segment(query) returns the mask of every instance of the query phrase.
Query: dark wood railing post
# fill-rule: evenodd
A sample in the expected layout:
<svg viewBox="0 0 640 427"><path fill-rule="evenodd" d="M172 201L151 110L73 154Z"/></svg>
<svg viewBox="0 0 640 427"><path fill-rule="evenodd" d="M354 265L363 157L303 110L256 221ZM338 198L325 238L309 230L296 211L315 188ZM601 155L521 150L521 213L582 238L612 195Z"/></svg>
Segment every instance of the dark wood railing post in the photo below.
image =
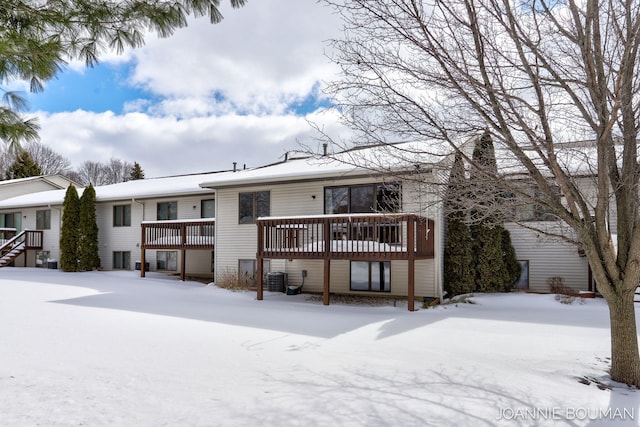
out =
<svg viewBox="0 0 640 427"><path fill-rule="evenodd" d="M415 216L409 216L407 219L407 235L408 269L408 311L415 311L415 248L415 240L414 229L416 218Z"/></svg>
<svg viewBox="0 0 640 427"><path fill-rule="evenodd" d="M145 277L145 255L146 233L146 229L145 224L141 224L141 256L140 277Z"/></svg>
<svg viewBox="0 0 640 427"><path fill-rule="evenodd" d="M331 222L329 219L325 219L323 224L324 230L323 229L324 249L324 261L323 284L323 305L330 305L330 270L331 234Z"/></svg>
<svg viewBox="0 0 640 427"><path fill-rule="evenodd" d="M263 278L263 253L264 247L263 230L264 224L258 219L257 224L257 252L256 256L257 264L256 268L257 270L257 300L263 300L263 285L264 287Z"/></svg>

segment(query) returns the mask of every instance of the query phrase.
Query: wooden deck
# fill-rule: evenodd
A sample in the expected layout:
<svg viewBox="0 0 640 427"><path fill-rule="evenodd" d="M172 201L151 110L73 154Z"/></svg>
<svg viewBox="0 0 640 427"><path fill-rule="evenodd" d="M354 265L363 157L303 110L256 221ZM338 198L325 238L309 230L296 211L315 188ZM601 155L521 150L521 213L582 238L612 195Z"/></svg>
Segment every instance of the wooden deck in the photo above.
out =
<svg viewBox="0 0 640 427"><path fill-rule="evenodd" d="M434 257L434 221L414 214L361 214L357 215L335 215L258 218L257 223L257 277L259 281L257 291L259 300L263 299L263 284L262 259L321 259L325 260L323 299L325 304L329 304L329 273L331 260L367 260L372 261L409 260L408 285L409 310L413 310L414 286L415 273L414 268L416 259L429 259Z"/></svg>
<svg viewBox="0 0 640 427"><path fill-rule="evenodd" d="M186 250L198 249L215 250L215 219L210 219L182 220L160 221L143 221L141 224L141 277L145 277L145 257L147 249L164 250L181 250L181 279L185 280L185 270Z"/></svg>

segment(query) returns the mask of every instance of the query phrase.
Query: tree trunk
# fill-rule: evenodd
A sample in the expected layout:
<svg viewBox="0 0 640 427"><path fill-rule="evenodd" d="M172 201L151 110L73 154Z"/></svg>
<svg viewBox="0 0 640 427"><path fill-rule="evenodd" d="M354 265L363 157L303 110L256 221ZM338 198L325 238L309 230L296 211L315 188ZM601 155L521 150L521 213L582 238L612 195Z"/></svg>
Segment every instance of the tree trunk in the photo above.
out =
<svg viewBox="0 0 640 427"><path fill-rule="evenodd" d="M613 380L635 386L640 386L640 359L636 325L634 299L634 292L620 294L616 294L608 303L610 312L611 336L611 353L612 357L610 374Z"/></svg>

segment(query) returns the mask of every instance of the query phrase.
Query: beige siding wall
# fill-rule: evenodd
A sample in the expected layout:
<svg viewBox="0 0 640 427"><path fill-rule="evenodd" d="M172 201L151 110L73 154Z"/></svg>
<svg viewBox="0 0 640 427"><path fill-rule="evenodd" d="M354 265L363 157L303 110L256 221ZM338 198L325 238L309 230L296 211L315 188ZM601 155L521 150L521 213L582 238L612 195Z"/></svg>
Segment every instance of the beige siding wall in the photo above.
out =
<svg viewBox="0 0 640 427"><path fill-rule="evenodd" d="M117 251L120 252L130 252L131 258L131 268L133 269L136 261L139 261L141 256L140 246L141 242L141 230L140 225L142 220L143 208L142 204L130 201L122 201L103 203L98 203L96 207L96 213L99 232L99 254L101 262L101 268L108 270L113 269L113 253ZM114 206L131 205L131 226L113 226L114 222L113 218Z"/></svg>
<svg viewBox="0 0 640 427"><path fill-rule="evenodd" d="M52 260L59 260L60 253L59 250L59 245L61 217L61 207L50 207L46 206L44 207L23 208L18 210L6 210L0 211L2 213L7 213L20 212L22 217L22 230L28 229L32 230L36 230L36 212L39 210L51 210L51 228L47 230L43 230L43 252L49 252L48 258ZM35 251L30 251L27 255L27 267L43 266L47 266L36 261L36 255ZM20 266L24 266L24 255L22 255L15 260L15 265Z"/></svg>
<svg viewBox="0 0 640 427"><path fill-rule="evenodd" d="M270 191L271 216L318 215L324 214L324 188L330 186L363 184L381 181L369 178L339 179L314 182L285 184L274 186L255 186L238 189L220 189L217 193L217 223L216 248L225 248L216 251L216 279L221 280L230 273L237 272L239 259L251 260L256 258L257 232L255 224L239 224L238 200L239 192ZM280 271L288 273L288 285L298 285L302 283L302 270L307 270L303 288L308 292L322 292L324 264L322 260L297 260L271 260L270 271ZM426 192L424 186L419 187L415 184L403 184L403 200L405 211L420 213L435 219L438 224L439 204L435 203L431 188ZM416 296L437 296L439 280L437 273L439 260L421 260L416 262ZM331 292L342 293L350 292L350 266L349 261L332 260L331 265ZM391 295L407 296L407 262L392 261ZM417 187L424 191L418 196ZM440 234L436 228L435 233Z"/></svg>
<svg viewBox="0 0 640 427"><path fill-rule="evenodd" d="M516 251L518 260L529 262L529 290L537 292L549 292L548 278L556 276L562 277L565 284L576 291L588 289L588 264L586 258L579 256L577 247L562 241L550 238L536 232L511 224L505 225L510 230L513 245Z"/></svg>
<svg viewBox="0 0 640 427"><path fill-rule="evenodd" d="M0 200L6 199L17 196L52 190L56 190L60 189L54 186L49 183L38 180L23 182L20 183L3 185L1 187L0 196Z"/></svg>

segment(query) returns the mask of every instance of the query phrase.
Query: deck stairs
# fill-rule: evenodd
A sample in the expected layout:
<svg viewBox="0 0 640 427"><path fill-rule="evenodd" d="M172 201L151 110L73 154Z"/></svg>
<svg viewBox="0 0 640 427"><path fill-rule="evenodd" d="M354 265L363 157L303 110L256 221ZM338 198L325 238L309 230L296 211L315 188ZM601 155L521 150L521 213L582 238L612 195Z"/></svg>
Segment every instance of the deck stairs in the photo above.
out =
<svg viewBox="0 0 640 427"><path fill-rule="evenodd" d="M2 251L3 253L0 259L0 268L10 265L12 261L20 255L25 251L25 242L21 242L10 248L7 252Z"/></svg>
<svg viewBox="0 0 640 427"><path fill-rule="evenodd" d="M10 265L14 259L26 251L25 231L22 232L8 240L4 241L0 241L0 268Z"/></svg>

